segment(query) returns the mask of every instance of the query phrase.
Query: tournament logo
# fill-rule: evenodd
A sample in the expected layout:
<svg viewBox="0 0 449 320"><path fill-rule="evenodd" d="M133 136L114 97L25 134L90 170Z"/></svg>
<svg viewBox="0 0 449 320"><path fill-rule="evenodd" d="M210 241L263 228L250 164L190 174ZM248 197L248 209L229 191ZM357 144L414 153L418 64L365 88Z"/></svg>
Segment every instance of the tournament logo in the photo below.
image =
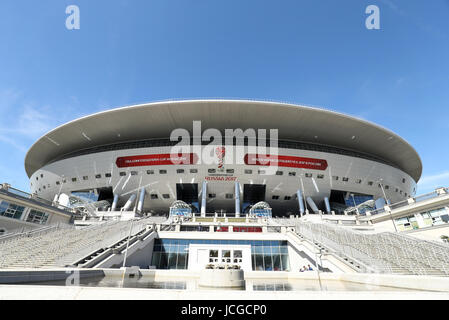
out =
<svg viewBox="0 0 449 320"><path fill-rule="evenodd" d="M219 171L224 171L224 159L226 151L226 148L222 146L223 147L217 147L215 150L216 156L217 154L218 162L218 167Z"/></svg>

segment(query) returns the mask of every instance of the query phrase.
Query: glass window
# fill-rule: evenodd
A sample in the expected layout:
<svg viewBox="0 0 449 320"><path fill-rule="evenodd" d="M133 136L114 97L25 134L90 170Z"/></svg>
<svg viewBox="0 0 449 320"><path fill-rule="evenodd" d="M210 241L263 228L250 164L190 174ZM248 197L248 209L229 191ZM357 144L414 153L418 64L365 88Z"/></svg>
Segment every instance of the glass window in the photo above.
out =
<svg viewBox="0 0 449 320"><path fill-rule="evenodd" d="M176 264L178 261L178 254L175 252L170 252L168 255L168 269L176 269Z"/></svg>
<svg viewBox="0 0 449 320"><path fill-rule="evenodd" d="M159 174L167 174L167 170L159 170Z"/></svg>
<svg viewBox="0 0 449 320"><path fill-rule="evenodd" d="M28 222L40 224L44 224L47 222L49 214L41 212L33 209L34 210L31 210L26 220Z"/></svg>
<svg viewBox="0 0 449 320"><path fill-rule="evenodd" d="M273 195L272 198L274 200L278 200L279 198L279 196L277 195Z"/></svg>
<svg viewBox="0 0 449 320"><path fill-rule="evenodd" d="M234 258L242 258L242 251L240 250L234 250Z"/></svg>
<svg viewBox="0 0 449 320"><path fill-rule="evenodd" d="M290 269L288 255L284 254L280 256L281 258L282 270L284 271L288 271Z"/></svg>
<svg viewBox="0 0 449 320"><path fill-rule="evenodd" d="M170 197L170 195L168 194L162 194L162 195L164 199L169 199Z"/></svg>
<svg viewBox="0 0 449 320"><path fill-rule="evenodd" d="M131 171L131 175L133 176L138 175L138 172L136 171Z"/></svg>
<svg viewBox="0 0 449 320"><path fill-rule="evenodd" d="M147 174L150 175L154 174L154 170L147 170Z"/></svg>
<svg viewBox="0 0 449 320"><path fill-rule="evenodd" d="M185 170L183 169L178 169L176 170L177 174L181 174L185 173Z"/></svg>
<svg viewBox="0 0 449 320"><path fill-rule="evenodd" d="M198 173L198 169L190 169L190 173Z"/></svg>
<svg viewBox="0 0 449 320"><path fill-rule="evenodd" d="M283 175L283 171L276 171L276 175L281 176Z"/></svg>
<svg viewBox="0 0 449 320"><path fill-rule="evenodd" d="M289 176L296 176L296 172L289 172Z"/></svg>
<svg viewBox="0 0 449 320"><path fill-rule="evenodd" d="M151 199L158 199L158 195L156 194L152 194L150 195Z"/></svg>
<svg viewBox="0 0 449 320"><path fill-rule="evenodd" d="M209 250L209 257L216 258L218 258L218 250Z"/></svg>
<svg viewBox="0 0 449 320"><path fill-rule="evenodd" d="M305 177L310 178L313 176L311 173L305 173Z"/></svg>
<svg viewBox="0 0 449 320"><path fill-rule="evenodd" d="M222 257L226 258L230 258L231 254L231 251L229 250L223 250L222 253Z"/></svg>
<svg viewBox="0 0 449 320"><path fill-rule="evenodd" d="M255 250L255 253L260 254L264 253L263 252L263 246L254 246Z"/></svg>
<svg viewBox="0 0 449 320"><path fill-rule="evenodd" d="M112 176L111 173L105 173L105 177L111 177Z"/></svg>
<svg viewBox="0 0 449 320"><path fill-rule="evenodd" d="M0 203L0 215L4 216L9 206L9 203L4 201Z"/></svg>
<svg viewBox="0 0 449 320"><path fill-rule="evenodd" d="M291 196L286 196L285 195L284 200L291 200Z"/></svg>
<svg viewBox="0 0 449 320"><path fill-rule="evenodd" d="M324 175L322 174L318 174L317 177L317 179L324 179Z"/></svg>
<svg viewBox="0 0 449 320"><path fill-rule="evenodd" d="M126 176L126 172L119 172L119 175L122 176Z"/></svg>
<svg viewBox="0 0 449 320"><path fill-rule="evenodd" d="M76 182L77 180L77 178L72 178L72 182Z"/></svg>
<svg viewBox="0 0 449 320"><path fill-rule="evenodd" d="M349 181L349 178L348 177L344 177L343 176L342 181L347 182Z"/></svg>
<svg viewBox="0 0 449 320"><path fill-rule="evenodd" d="M232 194L226 194L226 199L233 199L234 197L234 195Z"/></svg>
<svg viewBox="0 0 449 320"><path fill-rule="evenodd" d="M244 173L245 171L245 174L252 174L252 170L249 169L245 169Z"/></svg>
<svg viewBox="0 0 449 320"><path fill-rule="evenodd" d="M272 258L273 262L273 271L282 271L281 259L279 254L273 254Z"/></svg>
<svg viewBox="0 0 449 320"><path fill-rule="evenodd" d="M178 257L177 262L176 269L187 269L188 259L188 254L185 252L178 252Z"/></svg>
<svg viewBox="0 0 449 320"><path fill-rule="evenodd" d="M11 204L5 201L3 201L0 206L0 215L3 216L11 218L20 220L24 211L25 207L16 205L15 204Z"/></svg>
<svg viewBox="0 0 449 320"><path fill-rule="evenodd" d="M214 169L208 169L208 173L214 173L217 171Z"/></svg>
<svg viewBox="0 0 449 320"><path fill-rule="evenodd" d="M96 174L98 175L95 175L96 180L97 179L101 178L101 174Z"/></svg>
<svg viewBox="0 0 449 320"><path fill-rule="evenodd" d="M231 174L234 173L234 169L227 169L226 172L227 173Z"/></svg>
<svg viewBox="0 0 449 320"><path fill-rule="evenodd" d="M263 255L259 254L256 254L255 257L255 263L256 271L261 271L265 270L264 266L264 262Z"/></svg>
<svg viewBox="0 0 449 320"><path fill-rule="evenodd" d="M271 254L266 254L265 253L264 258L265 271L273 271L272 259Z"/></svg>

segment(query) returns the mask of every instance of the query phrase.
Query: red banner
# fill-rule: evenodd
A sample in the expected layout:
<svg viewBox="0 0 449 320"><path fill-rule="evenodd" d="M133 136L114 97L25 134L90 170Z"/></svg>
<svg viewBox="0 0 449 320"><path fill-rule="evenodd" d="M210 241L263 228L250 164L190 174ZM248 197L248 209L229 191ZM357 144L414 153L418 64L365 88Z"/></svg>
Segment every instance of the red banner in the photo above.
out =
<svg viewBox="0 0 449 320"><path fill-rule="evenodd" d="M317 170L326 170L328 165L326 160L320 159L307 158L301 157L276 155L264 155L250 154L246 154L244 158L245 165L271 166L285 167L300 168L312 169Z"/></svg>
<svg viewBox="0 0 449 320"><path fill-rule="evenodd" d="M196 164L198 160L198 156L192 152L188 154L160 154L144 155L121 157L117 158L116 163L118 168L130 167L149 166L172 165L183 165Z"/></svg>

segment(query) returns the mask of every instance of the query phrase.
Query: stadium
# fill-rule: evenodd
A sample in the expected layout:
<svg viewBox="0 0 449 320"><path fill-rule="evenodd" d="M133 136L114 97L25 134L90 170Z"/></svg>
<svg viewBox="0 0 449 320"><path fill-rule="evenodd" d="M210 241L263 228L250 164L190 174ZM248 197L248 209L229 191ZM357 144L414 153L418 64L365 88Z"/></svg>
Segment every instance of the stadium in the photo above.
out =
<svg viewBox="0 0 449 320"><path fill-rule="evenodd" d="M339 213L348 207L371 201L371 207L383 207L385 202L394 203L415 195L417 183L422 173L422 163L416 151L400 136L373 123L329 110L283 103L230 100L194 100L159 102L120 108L94 114L67 123L45 134L31 147L26 156L25 167L30 180L31 193L51 201L63 194L98 202L101 210L127 210L138 203L138 212L157 215L166 214L174 201L180 200L188 204L194 212L208 213L221 212L230 216L248 212L255 203L264 202L271 208L273 216L287 216L319 211ZM188 162L177 161L172 149L180 141L169 138L179 129L189 133L191 143L183 143L192 149L184 155ZM249 134L251 130L258 133L265 129L266 134L257 141L266 140L268 153L262 154L249 148L254 137ZM244 152L234 152L236 158L223 162L225 155L231 154L239 144L236 132L243 132ZM264 162L273 144L276 137L276 159ZM222 134L221 141L211 140L207 130ZM204 161L200 153L211 154L212 161ZM200 123L201 131L195 132L194 123ZM267 134L277 128L277 137Z"/></svg>
<svg viewBox="0 0 449 320"><path fill-rule="evenodd" d="M0 291L9 296L29 296L34 285L49 284L48 290L38 287L43 294L58 298L61 293L71 294L70 287L75 286L82 290L70 299L111 295L106 287L120 287L116 297L131 297L191 299L229 298L229 294L239 298L274 298L303 298L307 292L319 291L320 297L337 292L349 297L373 297L384 292L405 294L409 289L414 294L433 292L447 294L449 269L449 188L438 188L428 194L414 195L423 168L418 154L406 141L393 132L367 121L324 109L282 103L234 100L194 100L160 102L114 109L84 117L65 124L44 135L31 148L26 155L25 168L30 180L31 193L19 190L6 183L0 184ZM15 284L27 284L16 291ZM153 290L133 291L136 287Z"/></svg>

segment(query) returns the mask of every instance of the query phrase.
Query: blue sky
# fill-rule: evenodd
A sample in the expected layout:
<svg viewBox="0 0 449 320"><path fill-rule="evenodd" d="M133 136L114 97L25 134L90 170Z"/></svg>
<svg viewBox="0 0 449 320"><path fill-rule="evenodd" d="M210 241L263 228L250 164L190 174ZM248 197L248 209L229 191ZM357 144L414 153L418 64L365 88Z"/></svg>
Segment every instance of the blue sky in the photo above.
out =
<svg viewBox="0 0 449 320"><path fill-rule="evenodd" d="M30 190L23 164L26 151L41 135L59 125L84 115L116 107L166 99L224 97L283 101L324 107L356 116L374 122L392 130L406 139L420 153L424 167L423 176L418 188L418 193L430 191L437 186L449 186L449 0L340 0L277 1L233 0L115 0L39 0L1 0L0 9L0 180L24 190ZM365 25L365 7L376 4L380 9L380 30L366 30ZM81 15L81 30L66 30L67 5L78 5Z"/></svg>

